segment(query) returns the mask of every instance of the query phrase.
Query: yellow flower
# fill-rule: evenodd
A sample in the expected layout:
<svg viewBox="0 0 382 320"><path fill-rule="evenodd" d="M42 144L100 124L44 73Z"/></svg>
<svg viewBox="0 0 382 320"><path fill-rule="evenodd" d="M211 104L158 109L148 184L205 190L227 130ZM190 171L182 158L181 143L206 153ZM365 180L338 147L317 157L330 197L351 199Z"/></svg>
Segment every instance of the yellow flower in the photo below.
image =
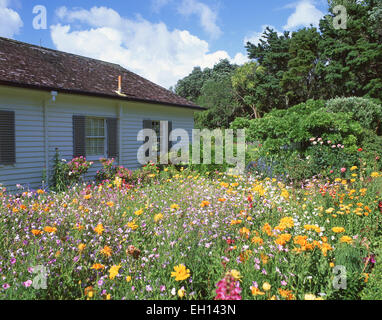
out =
<svg viewBox="0 0 382 320"><path fill-rule="evenodd" d="M133 230L135 230L139 227L138 226L135 221L135 220L131 222L128 222L127 226Z"/></svg>
<svg viewBox="0 0 382 320"><path fill-rule="evenodd" d="M126 281L127 283L131 281L132 279L132 277L131 276L127 276L126 279Z"/></svg>
<svg viewBox="0 0 382 320"><path fill-rule="evenodd" d="M144 210L142 209L138 210L133 213L138 216L142 214Z"/></svg>
<svg viewBox="0 0 382 320"><path fill-rule="evenodd" d="M190 270L186 268L186 266L182 264L178 264L180 265L174 267L174 272L171 272L171 277L175 277L176 282L177 281L181 281L186 279L190 277Z"/></svg>
<svg viewBox="0 0 382 320"><path fill-rule="evenodd" d="M178 210L179 209L179 205L175 204L173 204L169 207L172 209Z"/></svg>
<svg viewBox="0 0 382 320"><path fill-rule="evenodd" d="M119 177L115 177L114 184L117 188L120 188L122 184L122 179Z"/></svg>
<svg viewBox="0 0 382 320"><path fill-rule="evenodd" d="M178 296L182 299L184 297L185 293L185 291L183 287L182 288L178 290Z"/></svg>
<svg viewBox="0 0 382 320"><path fill-rule="evenodd" d="M342 227L334 227L333 226L332 231L336 233L340 233L345 232L345 229Z"/></svg>
<svg viewBox="0 0 382 320"><path fill-rule="evenodd" d="M269 291L271 289L271 285L267 282L265 282L262 287L264 291Z"/></svg>
<svg viewBox="0 0 382 320"><path fill-rule="evenodd" d="M242 277L239 271L235 269L232 269L229 274L236 280L241 280Z"/></svg>
<svg viewBox="0 0 382 320"><path fill-rule="evenodd" d="M283 231L287 228L292 228L294 226L294 222L292 217L285 217L281 219L279 225L274 228L277 230Z"/></svg>
<svg viewBox="0 0 382 320"><path fill-rule="evenodd" d="M379 173L377 172L372 172L371 175L371 177L376 178L374 177L379 177Z"/></svg>
<svg viewBox="0 0 382 320"><path fill-rule="evenodd" d="M114 206L114 202L110 201L105 204L109 207L113 207Z"/></svg>
<svg viewBox="0 0 382 320"><path fill-rule="evenodd" d="M352 238L348 236L344 236L340 238L340 242L342 243L346 243L351 244L352 242Z"/></svg>
<svg viewBox="0 0 382 320"><path fill-rule="evenodd" d="M110 268L109 273L109 277L112 281L118 274L119 270L121 267L121 265L114 265Z"/></svg>
<svg viewBox="0 0 382 320"><path fill-rule="evenodd" d="M84 194L84 199L87 200L88 200L92 198L92 194L86 194L85 196Z"/></svg>
<svg viewBox="0 0 382 320"><path fill-rule="evenodd" d="M103 223L99 224L94 228L94 230L98 235L102 235L103 231L105 230L102 224Z"/></svg>
<svg viewBox="0 0 382 320"><path fill-rule="evenodd" d="M161 220L162 220L164 216L163 215L162 213L158 213L160 214L156 214L154 217L154 220L156 223Z"/></svg>
<svg viewBox="0 0 382 320"><path fill-rule="evenodd" d="M329 214L333 213L335 210L334 208L330 208L325 211L325 212Z"/></svg>
<svg viewBox="0 0 382 320"><path fill-rule="evenodd" d="M86 248L86 244L80 243L78 246L78 250L81 252Z"/></svg>
<svg viewBox="0 0 382 320"><path fill-rule="evenodd" d="M350 171L353 171L358 169L358 167L356 166L354 166L350 168Z"/></svg>
<svg viewBox="0 0 382 320"><path fill-rule="evenodd" d="M283 189L281 193L281 196L286 200L288 200L290 196L289 192L285 189Z"/></svg>
<svg viewBox="0 0 382 320"><path fill-rule="evenodd" d="M305 294L304 296L304 300L316 300L316 296L313 294Z"/></svg>
<svg viewBox="0 0 382 320"><path fill-rule="evenodd" d="M243 236L247 238L249 237L250 231L248 228L244 227L239 230L241 236Z"/></svg>

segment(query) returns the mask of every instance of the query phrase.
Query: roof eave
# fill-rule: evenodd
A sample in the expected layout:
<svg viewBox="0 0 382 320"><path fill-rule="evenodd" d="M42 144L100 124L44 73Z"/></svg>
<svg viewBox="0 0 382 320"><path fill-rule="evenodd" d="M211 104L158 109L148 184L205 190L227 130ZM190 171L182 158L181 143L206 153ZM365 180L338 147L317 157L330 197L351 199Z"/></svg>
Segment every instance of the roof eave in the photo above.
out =
<svg viewBox="0 0 382 320"><path fill-rule="evenodd" d="M9 81L0 80L0 85L22 88L37 90L48 91L56 91L69 94L76 94L80 95L112 99L118 100L139 102L151 104L155 104L167 106L179 107L203 111L207 108L195 105L178 104L174 103L157 101L153 100L143 99L133 97L103 94L101 93L89 92L78 90L72 90L60 88L45 86L41 86L28 84Z"/></svg>

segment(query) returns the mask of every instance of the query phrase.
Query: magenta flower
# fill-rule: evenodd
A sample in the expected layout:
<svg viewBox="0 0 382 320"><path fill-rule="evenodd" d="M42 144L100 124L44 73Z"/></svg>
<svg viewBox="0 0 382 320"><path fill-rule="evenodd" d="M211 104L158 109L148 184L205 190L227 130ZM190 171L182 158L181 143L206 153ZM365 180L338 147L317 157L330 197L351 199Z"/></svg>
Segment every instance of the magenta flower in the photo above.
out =
<svg viewBox="0 0 382 320"><path fill-rule="evenodd" d="M215 300L241 300L242 298L240 294L241 294L240 282L235 280L233 276L229 274L227 274L222 280L218 282L216 291L216 295Z"/></svg>
<svg viewBox="0 0 382 320"><path fill-rule="evenodd" d="M23 285L27 288L32 285L32 280L28 280L24 282L23 281Z"/></svg>

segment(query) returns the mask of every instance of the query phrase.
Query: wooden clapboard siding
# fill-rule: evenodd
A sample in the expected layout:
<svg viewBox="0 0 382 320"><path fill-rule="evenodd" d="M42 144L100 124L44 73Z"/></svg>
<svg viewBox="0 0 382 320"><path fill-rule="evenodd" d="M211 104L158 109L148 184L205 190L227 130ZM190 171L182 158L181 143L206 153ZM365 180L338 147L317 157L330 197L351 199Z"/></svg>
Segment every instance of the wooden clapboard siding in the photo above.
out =
<svg viewBox="0 0 382 320"><path fill-rule="evenodd" d="M16 184L21 184L33 188L41 185L44 166L44 145L43 122L43 109L41 101L37 95L21 95L18 90L8 90L0 89L0 110L14 111L15 115L15 134L16 156L16 163L9 165L0 165L0 184L2 184L10 190L16 190Z"/></svg>
<svg viewBox="0 0 382 320"><path fill-rule="evenodd" d="M140 165L137 159L137 152L142 143L143 142L137 141L138 132L143 128L143 120L163 120L172 121L172 128L175 129L180 128L185 129L188 133L191 144L192 130L194 126L193 114L193 110L182 108L177 108L169 106L163 106L135 103L130 103L125 105L124 104L124 109L122 121L122 131L123 137L122 141L123 163L126 167L133 169L138 169Z"/></svg>
<svg viewBox="0 0 382 320"><path fill-rule="evenodd" d="M73 155L73 115L82 115L106 118L118 118L120 106L122 116L118 123L121 133L119 150L122 160L119 164L131 169L136 169L140 167L137 158L137 151L143 142L137 141L138 132L143 128L143 120L147 119L154 120L171 120L173 129L181 128L187 130L191 143L192 131L194 125L193 116L194 110L185 108L126 101L122 102L104 98L90 97L59 93L55 102L52 103L50 93L34 90L0 86L0 110L8 110L15 111L16 141L16 164L12 166L0 166L0 183L12 190L16 184L21 184L34 189L41 187L42 174L45 166L45 145L43 105L45 99L46 107L47 132L48 134L47 145L49 168L49 172L52 172L55 149L58 147L61 159L71 160ZM87 179L92 179L101 167L98 159L94 159L94 164L87 175Z"/></svg>

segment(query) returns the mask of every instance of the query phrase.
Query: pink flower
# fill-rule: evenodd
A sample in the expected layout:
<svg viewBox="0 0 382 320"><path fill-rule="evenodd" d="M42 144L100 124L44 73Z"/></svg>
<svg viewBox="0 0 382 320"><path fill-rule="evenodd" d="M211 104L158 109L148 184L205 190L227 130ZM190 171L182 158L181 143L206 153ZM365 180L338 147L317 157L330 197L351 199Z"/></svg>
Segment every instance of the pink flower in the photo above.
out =
<svg viewBox="0 0 382 320"><path fill-rule="evenodd" d="M23 283L26 288L32 285L32 280L28 280L24 282Z"/></svg>
<svg viewBox="0 0 382 320"><path fill-rule="evenodd" d="M215 300L241 300L242 298L240 294L241 294L240 282L235 280L233 276L229 274L227 274L222 280L218 282L216 291L216 295Z"/></svg>
<svg viewBox="0 0 382 320"><path fill-rule="evenodd" d="M347 169L345 168L341 168L341 172L344 173L345 173Z"/></svg>

